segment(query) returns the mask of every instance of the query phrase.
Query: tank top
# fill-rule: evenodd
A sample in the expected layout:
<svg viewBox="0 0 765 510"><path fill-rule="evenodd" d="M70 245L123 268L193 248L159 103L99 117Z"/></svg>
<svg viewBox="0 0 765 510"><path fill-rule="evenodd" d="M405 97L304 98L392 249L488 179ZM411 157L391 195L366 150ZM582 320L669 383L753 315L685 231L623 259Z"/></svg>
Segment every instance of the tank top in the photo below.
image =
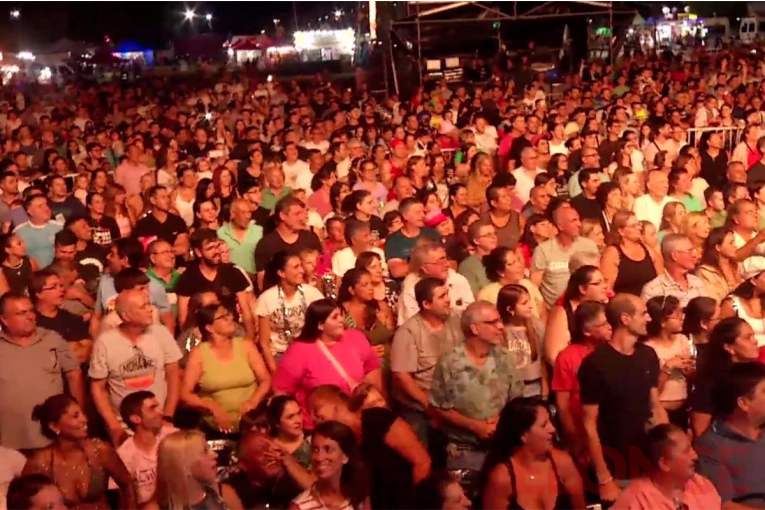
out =
<svg viewBox="0 0 765 510"><path fill-rule="evenodd" d="M641 244L644 254L643 260L637 261L629 258L622 250L620 246L616 246L619 256L619 261L617 275L614 285L614 293L626 293L640 296L643 286L650 281L657 277L657 273L652 260L645 246Z"/></svg>
<svg viewBox="0 0 765 510"><path fill-rule="evenodd" d="M120 233L120 238L123 239L129 237L132 232L132 227L128 216L120 214L116 214L115 217Z"/></svg>
<svg viewBox="0 0 765 510"><path fill-rule="evenodd" d="M327 510L327 507L313 488L302 493L294 499L292 503L300 510ZM343 505L339 507L339 510L353 510L353 507L350 502L346 500Z"/></svg>
<svg viewBox="0 0 765 510"><path fill-rule="evenodd" d="M754 336L758 346L761 347L765 346L765 318L755 318L750 316L742 304L739 297L735 296L731 296L732 306L738 317L747 322L752 328L754 332Z"/></svg>
<svg viewBox="0 0 765 510"><path fill-rule="evenodd" d="M24 295L27 294L27 288L32 272L32 268L30 258L27 256L22 259L21 263L17 268L12 268L2 264L2 271L9 285L10 290L15 293Z"/></svg>
<svg viewBox="0 0 765 510"><path fill-rule="evenodd" d="M175 199L175 205L180 217L181 217L189 228L192 225L194 221L193 204L194 206L195 199L188 201L183 200L179 192Z"/></svg>
<svg viewBox="0 0 765 510"><path fill-rule="evenodd" d="M233 347L233 359L221 362L215 355L210 344L202 341L199 346L202 360L202 374L199 381L199 393L201 398L211 400L221 406L229 415L234 423L238 424L240 407L252 396L256 389L256 378L249 364L248 357L244 347L244 340L240 338L234 338L232 343Z"/></svg>
<svg viewBox="0 0 765 510"><path fill-rule="evenodd" d="M554 461L553 462L552 456L548 456L549 460L550 460L557 483L557 490L558 494L552 510L563 510L573 508L573 505L570 496L566 493L566 489L561 480ZM512 491L512 495L508 505L508 510L526 510L520 506L517 500L518 488L517 490L516 477L512 461L509 461L505 463L511 479Z"/></svg>

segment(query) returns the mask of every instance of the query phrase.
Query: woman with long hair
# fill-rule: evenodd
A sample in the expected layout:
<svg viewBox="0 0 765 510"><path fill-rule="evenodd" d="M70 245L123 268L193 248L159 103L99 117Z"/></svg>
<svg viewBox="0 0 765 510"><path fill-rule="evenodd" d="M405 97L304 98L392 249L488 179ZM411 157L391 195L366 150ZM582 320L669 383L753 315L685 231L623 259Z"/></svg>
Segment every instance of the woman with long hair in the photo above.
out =
<svg viewBox="0 0 765 510"><path fill-rule="evenodd" d="M385 365L395 328L394 318L386 303L381 307L379 302L375 299L371 275L367 270L354 267L345 273L340 284L337 301L345 313L345 327L357 329L364 333L378 356L382 359Z"/></svg>
<svg viewBox="0 0 765 510"><path fill-rule="evenodd" d="M334 301L327 299L321 299L310 304L305 313L305 324L300 333L286 350L276 370L273 381L275 392L282 394L294 394L304 410L307 396L315 387L325 384L331 384L339 387L349 396L362 381L369 381L384 395L380 360L363 334L357 330L346 328L344 324L344 314Z"/></svg>
<svg viewBox="0 0 765 510"><path fill-rule="evenodd" d="M579 304L583 301L594 301L604 303L608 302L608 288L604 276L596 266L586 265L579 268L571 274L567 287L560 302L551 309L544 336L545 359L553 366L559 353L569 344L571 339L569 325L573 323L573 314Z"/></svg>
<svg viewBox="0 0 765 510"><path fill-rule="evenodd" d="M695 437L702 435L710 425L715 411L712 395L715 383L725 376L733 363L757 360L759 353L752 328L746 321L738 317L729 317L721 320L710 333L708 348L699 353L696 366L696 373L693 390L689 399L691 429Z"/></svg>
<svg viewBox="0 0 765 510"><path fill-rule="evenodd" d="M108 177L108 173L102 169L97 169L99 170L94 170L90 177L89 189L87 190L105 194L107 187L109 184Z"/></svg>
<svg viewBox="0 0 765 510"><path fill-rule="evenodd" d="M688 338L691 349L691 355L695 358L701 355L702 351L707 350L709 343L709 335L714 326L720 321L720 307L718 302L713 298L705 296L699 296L691 300L685 308L685 318L683 324L682 333Z"/></svg>
<svg viewBox="0 0 765 510"><path fill-rule="evenodd" d="M184 324L179 324L182 333L176 337L176 341L183 355L180 365L184 368L191 350L202 342L201 332L197 326L197 311L204 306L219 305L220 301L216 293L211 291L194 293L189 301L187 316Z"/></svg>
<svg viewBox="0 0 765 510"><path fill-rule="evenodd" d="M613 182L603 182L597 189L595 197L602 210L601 216L598 220L602 228L602 233L605 234L611 230L614 217L622 208L623 200L621 190L618 184Z"/></svg>
<svg viewBox="0 0 765 510"><path fill-rule="evenodd" d="M484 211L488 209L488 205L486 201L486 191L490 184L495 174L494 164L491 155L484 153L479 153L474 157L470 166L470 174L467 181L467 198L468 206L478 211Z"/></svg>
<svg viewBox="0 0 765 510"><path fill-rule="evenodd" d="M546 366L543 362L541 353L544 334L544 325L540 320L533 317L531 296L524 286L516 284L510 284L501 288L498 294L496 303L497 309L505 327L505 337L507 341L507 348L514 356L515 366L524 382L523 397L539 397L546 399L549 395L549 387Z"/></svg>
<svg viewBox="0 0 765 510"><path fill-rule="evenodd" d="M271 399L266 409L270 434L283 451L291 455L305 468L309 468L311 455L310 436L306 435L303 428L304 424L302 411L297 400L292 395L277 395Z"/></svg>
<svg viewBox="0 0 765 510"><path fill-rule="evenodd" d="M692 374L695 364L688 339L682 332L684 313L679 301L674 295L650 298L647 303L647 309L650 320L647 326L647 338L645 343L653 349L658 357L661 369L658 386L660 402L666 411L671 422L683 428L687 428L688 416L685 404L688 396L688 377Z"/></svg>
<svg viewBox="0 0 765 510"><path fill-rule="evenodd" d="M195 430L180 430L169 435L161 441L158 449L157 462L156 489L154 500L143 508L150 510L227 510L228 507L218 492L217 473L217 454L208 445L204 434ZM237 501L236 507L242 508L241 502Z"/></svg>
<svg viewBox="0 0 765 510"><path fill-rule="evenodd" d="M26 245L22 238L15 234L11 233L3 236L0 241L0 259L2 262L0 266L0 296L10 291L11 292L22 295L26 294L28 284L33 272L41 269L36 261L27 255Z"/></svg>
<svg viewBox="0 0 765 510"><path fill-rule="evenodd" d="M313 390L308 399L308 409L318 428L324 423L339 422L353 430L357 437L362 458L369 471L370 479L370 500L372 508L399 509L411 508L412 487L429 474L431 463L430 457L410 426L388 407L375 407L363 409L337 386L323 385Z"/></svg>
<svg viewBox="0 0 765 510"><path fill-rule="evenodd" d="M660 244L667 233L680 233L685 215L686 215L686 209L682 202L674 201L666 204L663 209L661 223L660 222L658 238Z"/></svg>
<svg viewBox="0 0 765 510"><path fill-rule="evenodd" d="M705 248L706 241L709 236L711 227L708 216L702 211L696 211L686 214L681 224L680 233L689 238L694 248L698 254L702 254Z"/></svg>
<svg viewBox="0 0 765 510"><path fill-rule="evenodd" d="M448 191L448 207L443 210L445 214L455 220L462 213L470 209L468 202L467 188L464 183L459 183L450 184Z"/></svg>
<svg viewBox="0 0 765 510"><path fill-rule="evenodd" d="M343 218L344 216L342 209L342 204L348 194L350 194L350 189L347 183L339 182L335 182L331 187L329 191L329 203L332 210L324 216L325 221L332 217L338 217Z"/></svg>
<svg viewBox="0 0 765 510"><path fill-rule="evenodd" d="M568 160L568 154L558 153L552 155L546 169L547 173L556 181L556 196L562 200L567 200L570 196L568 186L568 182L573 174L569 169Z"/></svg>
<svg viewBox="0 0 765 510"><path fill-rule="evenodd" d="M483 466L480 481L483 508L492 509L506 508L585 509L585 501L582 479L570 455L554 447L555 428L552 423L547 409L538 399L518 398L508 402L500 413L493 440Z"/></svg>
<svg viewBox="0 0 765 510"><path fill-rule="evenodd" d="M180 398L188 406L210 414L204 423L212 429L226 434L238 430L238 422L242 415L260 404L271 390L270 375L254 343L236 335L238 329L232 312L220 305L208 305L197 309L197 327L200 332L202 342L191 349L185 368Z"/></svg>
<svg viewBox="0 0 765 510"><path fill-rule="evenodd" d="M557 234L557 229L552 222L547 216L539 215L534 214L527 220L519 242L518 248L523 255L525 268L530 269L532 256L534 251L539 244L556 236Z"/></svg>
<svg viewBox="0 0 765 510"><path fill-rule="evenodd" d="M633 212L621 210L615 214L612 221L612 226L606 239L607 245L602 254L600 268L606 281L607 286L612 289L614 293L627 293L639 296L644 285L653 279L663 271L663 261L660 255L649 249L642 241L639 222Z"/></svg>
<svg viewBox="0 0 765 510"><path fill-rule="evenodd" d="M396 323L396 312L401 289L400 283L392 279L386 278L383 266L383 260L380 254L375 252L363 252L357 258L355 266L356 268L365 270L369 273L372 286L373 295L377 303L378 308L384 318L382 322L387 324L387 313L392 317L394 326Z"/></svg>
<svg viewBox="0 0 765 510"><path fill-rule="evenodd" d="M358 510L370 508L369 499L369 482L364 465L361 461L355 434L350 428L336 421L329 421L317 426L312 437L312 454L311 458L312 472L317 479L313 486L293 500L288 510Z"/></svg>
<svg viewBox="0 0 765 510"><path fill-rule="evenodd" d="M581 236L593 241L600 252L604 249L606 244L604 230L601 221L593 218L584 218L581 222Z"/></svg>
<svg viewBox="0 0 765 510"><path fill-rule="evenodd" d="M372 195L374 210L381 211L387 201L388 190L385 186L379 179L379 169L373 160L365 160L360 164L359 179L353 188L354 191L363 190L368 192Z"/></svg>
<svg viewBox="0 0 765 510"><path fill-rule="evenodd" d="M765 346L765 271L754 269L743 275L744 279L742 283L732 291L728 297L722 301L720 313L721 318L738 317L746 321L754 331L755 339L759 347Z"/></svg>
<svg viewBox="0 0 765 510"><path fill-rule="evenodd" d="M621 191L622 199L621 209L633 212L635 200L641 194L640 181L637 173L633 172L628 165L627 167L618 167L613 174L612 182L618 184Z"/></svg>
<svg viewBox="0 0 765 510"><path fill-rule="evenodd" d="M125 188L118 184L114 183L107 186L104 193L105 205L104 214L114 218L120 230L120 238L124 238L129 237L138 220L138 216L127 206L127 194Z"/></svg>
<svg viewBox="0 0 765 510"><path fill-rule="evenodd" d="M313 175L310 186L312 192L306 201L306 205L316 211L321 216L326 219L333 212L332 198L333 194L332 191L337 183L336 171L334 165L325 164ZM341 202L338 205L340 208Z"/></svg>
<svg viewBox="0 0 765 510"><path fill-rule="evenodd" d="M737 247L735 241L735 232L725 227L720 227L712 230L706 239L700 262L695 274L704 282L705 295L714 298L718 303L723 301L728 295L742 283L738 262L736 257Z"/></svg>
<svg viewBox="0 0 765 510"><path fill-rule="evenodd" d="M263 284L263 290L255 305L255 314L258 318L259 345L269 370L273 374L276 370L279 359L285 352L294 339L300 335L306 321L306 310L310 304L324 297L320 291L311 285L304 285L305 272L299 254L279 250L266 267Z"/></svg>
<svg viewBox="0 0 765 510"><path fill-rule="evenodd" d="M228 221L229 217L231 204L239 196L236 185L236 177L233 172L224 166L216 168L213 174L213 184L216 196L218 197L221 211L220 215L223 222Z"/></svg>
<svg viewBox="0 0 765 510"><path fill-rule="evenodd" d="M53 442L49 446L36 450L29 457L21 475L44 475L50 477L60 489L69 508L74 509L108 509L107 485L110 478L116 482L120 490L122 508L136 508L137 500L136 490L132 477L112 446L104 441L88 436L87 418L76 400L69 395L59 394L47 398L43 403L36 406L31 417L39 423L42 434Z"/></svg>
<svg viewBox="0 0 765 510"><path fill-rule="evenodd" d="M377 214L378 210L376 209L374 196L368 190L355 190L346 196L342 202L341 209L345 218L349 218L353 217L361 222L368 223L370 228L372 243L379 247L384 246L384 240L387 235L387 231L383 222Z"/></svg>

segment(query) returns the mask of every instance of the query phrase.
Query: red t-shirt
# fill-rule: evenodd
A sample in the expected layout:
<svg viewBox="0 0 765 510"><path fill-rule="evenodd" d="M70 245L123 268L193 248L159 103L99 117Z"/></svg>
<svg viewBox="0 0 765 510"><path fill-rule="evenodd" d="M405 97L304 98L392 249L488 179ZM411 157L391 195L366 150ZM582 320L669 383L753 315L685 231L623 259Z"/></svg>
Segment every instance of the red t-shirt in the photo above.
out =
<svg viewBox="0 0 765 510"><path fill-rule="evenodd" d="M581 425L583 421L583 414L580 396L580 388L577 376L578 370L584 358L593 351L589 346L581 344L571 344L562 350L556 359L553 369L553 376L551 386L552 390L558 392L570 392L570 408L576 424Z"/></svg>

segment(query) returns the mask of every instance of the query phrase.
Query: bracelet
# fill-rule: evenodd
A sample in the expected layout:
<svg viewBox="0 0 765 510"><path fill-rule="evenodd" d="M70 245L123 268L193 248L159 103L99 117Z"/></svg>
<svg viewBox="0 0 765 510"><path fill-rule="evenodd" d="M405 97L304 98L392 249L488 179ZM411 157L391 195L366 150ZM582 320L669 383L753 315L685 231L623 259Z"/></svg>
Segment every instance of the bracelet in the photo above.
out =
<svg viewBox="0 0 765 510"><path fill-rule="evenodd" d="M609 476L606 480L602 481L598 481L598 486L603 486L613 481L614 480L613 476Z"/></svg>

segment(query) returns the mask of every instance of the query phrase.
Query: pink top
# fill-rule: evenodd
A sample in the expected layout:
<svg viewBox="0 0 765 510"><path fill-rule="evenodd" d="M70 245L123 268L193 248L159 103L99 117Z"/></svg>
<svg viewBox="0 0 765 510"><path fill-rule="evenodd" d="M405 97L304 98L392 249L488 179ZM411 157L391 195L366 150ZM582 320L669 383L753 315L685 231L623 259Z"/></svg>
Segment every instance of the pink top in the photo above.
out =
<svg viewBox="0 0 765 510"><path fill-rule="evenodd" d="M610 510L674 510L678 507L666 496L657 489L649 479L641 478L631 482L628 487L624 490ZM701 510L720 509L722 504L720 496L711 482L703 476L696 474L686 484L682 499L683 506L689 510Z"/></svg>
<svg viewBox="0 0 765 510"><path fill-rule="evenodd" d="M150 172L150 170L147 166L140 163L133 164L126 160L115 168L114 177L116 183L121 185L125 188L127 195L140 195L141 189L141 179L143 175Z"/></svg>
<svg viewBox="0 0 765 510"><path fill-rule="evenodd" d="M353 391L348 382L338 371L316 343L311 343L295 341L291 343L279 361L272 383L275 391L294 395L304 411L304 417L308 418L305 412L307 395L315 388L322 385L335 385L349 394ZM327 348L343 368L350 379L356 384L361 383L367 374L381 367L381 363L364 334L357 329L347 329L339 341ZM306 418L306 427L311 426L310 421Z"/></svg>
<svg viewBox="0 0 765 510"><path fill-rule="evenodd" d="M170 434L178 430L171 426L165 426L160 432L157 442L152 451L148 453L140 450L136 447L133 437L130 437L117 449L117 453L133 478L136 486L139 504L143 504L149 502L154 496L156 481L157 455L157 450L161 441ZM116 485L111 481L110 488L116 488Z"/></svg>
<svg viewBox="0 0 765 510"><path fill-rule="evenodd" d="M329 194L324 188L320 188L308 197L307 202L308 207L317 211L322 218L328 215L332 210Z"/></svg>

